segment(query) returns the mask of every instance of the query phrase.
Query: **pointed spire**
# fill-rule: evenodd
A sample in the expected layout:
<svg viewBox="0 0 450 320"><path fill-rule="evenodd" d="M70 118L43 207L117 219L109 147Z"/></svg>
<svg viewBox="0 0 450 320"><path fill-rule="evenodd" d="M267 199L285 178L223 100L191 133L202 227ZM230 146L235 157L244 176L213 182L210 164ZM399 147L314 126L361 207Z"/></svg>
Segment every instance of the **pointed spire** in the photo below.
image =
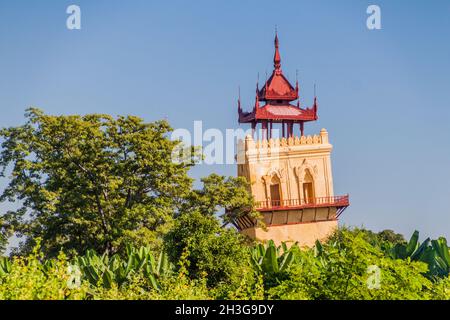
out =
<svg viewBox="0 0 450 320"><path fill-rule="evenodd" d="M268 79L267 70L265 72L265 85L263 89L264 89L264 95L267 91L268 83Z"/></svg>
<svg viewBox="0 0 450 320"><path fill-rule="evenodd" d="M259 95L257 91L255 101L254 110L258 110L260 106L259 101Z"/></svg>
<svg viewBox="0 0 450 320"><path fill-rule="evenodd" d="M238 88L238 110L239 114L242 112L241 103L240 86L239 85Z"/></svg>
<svg viewBox="0 0 450 320"><path fill-rule="evenodd" d="M317 114L318 108L317 99L316 95L314 98L314 102L313 109L316 121L318 118Z"/></svg>
<svg viewBox="0 0 450 320"><path fill-rule="evenodd" d="M259 71L257 76L256 91L258 95L259 92Z"/></svg>
<svg viewBox="0 0 450 320"><path fill-rule="evenodd" d="M274 67L277 71L281 70L281 57L279 51L279 42L278 37L277 30L276 28L275 35L275 40L274 42L275 46L274 63Z"/></svg>

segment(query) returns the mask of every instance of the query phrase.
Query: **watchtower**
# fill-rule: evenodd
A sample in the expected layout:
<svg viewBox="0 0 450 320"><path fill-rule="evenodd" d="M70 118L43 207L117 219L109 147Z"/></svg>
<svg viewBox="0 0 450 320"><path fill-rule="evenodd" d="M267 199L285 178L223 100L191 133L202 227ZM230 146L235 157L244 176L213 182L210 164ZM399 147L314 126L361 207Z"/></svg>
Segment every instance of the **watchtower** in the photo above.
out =
<svg viewBox="0 0 450 320"><path fill-rule="evenodd" d="M298 242L302 246L313 246L316 240L324 240L337 228L339 217L349 204L349 195L334 196L331 162L331 147L327 130L323 129L317 135L304 136L304 123L318 120L317 112L318 106L316 96L311 108L302 108L300 104L298 79L294 88L282 73L278 34L275 39L274 70L261 89L257 86L254 106L252 112L243 112L239 97L238 104L239 123L250 123L253 130L252 134L238 144L238 176L244 176L250 183L250 192L254 197L257 211L262 214L267 230L258 227L256 221L248 215L237 217L232 222L242 233L259 240L273 240L277 243L284 242ZM281 126L281 136L273 138L274 126ZM255 133L259 124L261 125L259 138L255 138ZM299 125L299 135L294 134L294 126Z"/></svg>

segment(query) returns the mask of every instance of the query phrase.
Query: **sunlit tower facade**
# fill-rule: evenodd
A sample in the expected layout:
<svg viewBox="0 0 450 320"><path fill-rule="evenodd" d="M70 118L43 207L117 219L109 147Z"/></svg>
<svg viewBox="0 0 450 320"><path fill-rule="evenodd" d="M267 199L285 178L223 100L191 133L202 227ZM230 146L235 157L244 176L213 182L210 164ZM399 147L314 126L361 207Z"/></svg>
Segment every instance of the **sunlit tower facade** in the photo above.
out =
<svg viewBox="0 0 450 320"><path fill-rule="evenodd" d="M282 242L292 243L297 242L302 246L313 246L316 240L324 240L331 235L338 225L338 218L349 205L349 195L338 196L334 195L331 161L332 146L329 141L329 134L324 128L318 134L306 136L304 132L305 123L318 120L318 105L316 96L311 107L302 107L300 101L298 79L294 87L282 73L278 34L275 38L274 70L261 89L257 83L255 102L251 112L242 111L240 97L238 103L239 124L251 124L252 133L239 143L238 152L238 175L246 178L250 186L250 191L254 198L257 210L261 215L266 227L261 228L256 219L246 214L234 218L233 223L240 232L260 241L273 240L278 244ZM273 134L278 129L278 136Z"/></svg>

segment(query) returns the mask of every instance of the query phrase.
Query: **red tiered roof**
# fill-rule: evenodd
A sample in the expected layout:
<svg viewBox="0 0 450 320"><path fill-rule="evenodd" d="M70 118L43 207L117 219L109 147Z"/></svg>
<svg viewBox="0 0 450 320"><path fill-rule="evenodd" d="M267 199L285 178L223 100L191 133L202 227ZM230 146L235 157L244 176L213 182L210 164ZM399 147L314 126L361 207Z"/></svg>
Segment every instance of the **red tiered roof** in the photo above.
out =
<svg viewBox="0 0 450 320"><path fill-rule="evenodd" d="M296 85L296 89L292 86L283 74L281 68L281 59L279 51L279 42L277 34L275 40L274 68L274 70L271 76L267 81L263 88L258 92L259 100L262 101L277 100L292 101L298 99L298 82Z"/></svg>
<svg viewBox="0 0 450 320"><path fill-rule="evenodd" d="M291 104L285 105L272 104L268 103L262 107L255 107L252 112L239 112L239 123L249 123L260 120L271 120L274 122L278 122L291 120L295 122L300 121L304 122L317 120L316 107L305 109L300 108Z"/></svg>
<svg viewBox="0 0 450 320"><path fill-rule="evenodd" d="M298 99L298 87L296 88L293 87L282 73L277 73L275 70L264 86L258 93L259 99L260 101L277 100L281 100L292 101Z"/></svg>
<svg viewBox="0 0 450 320"><path fill-rule="evenodd" d="M299 100L295 106L289 102L299 99L299 87L297 81L295 89L290 83L281 70L281 59L279 51L279 42L277 34L275 40L274 69L272 74L260 91L257 87L255 106L251 112L243 112L240 105L240 98L238 103L239 123L256 123L260 120L269 120L275 122L290 121L303 123L304 122L317 120L317 102L315 98L313 107L304 109L300 107ZM258 105L260 101L266 102L263 106Z"/></svg>

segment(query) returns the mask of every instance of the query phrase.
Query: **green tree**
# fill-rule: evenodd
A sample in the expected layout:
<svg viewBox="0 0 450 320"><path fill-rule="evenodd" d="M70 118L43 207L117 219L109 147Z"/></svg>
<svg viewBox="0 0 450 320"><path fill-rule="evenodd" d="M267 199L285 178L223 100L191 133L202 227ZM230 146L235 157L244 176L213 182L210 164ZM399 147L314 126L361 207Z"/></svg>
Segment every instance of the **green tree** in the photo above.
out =
<svg viewBox="0 0 450 320"><path fill-rule="evenodd" d="M198 211L204 215L211 216L215 215L222 210L226 210L227 214L222 215L224 223L228 223L232 217L236 217L248 213L256 216L257 214L252 210L253 206L253 198L249 192L249 185L245 178L241 177L226 177L215 174L211 175L202 179L203 188L190 192L181 210L184 213Z"/></svg>
<svg viewBox="0 0 450 320"><path fill-rule="evenodd" d="M239 290L242 283L247 281L246 285L253 285L254 279L250 263L250 256L247 246L247 239L234 229L222 227L223 222L217 216L221 209L228 209L228 211L243 212L245 207L251 209L253 201L247 190L248 186L243 178L226 178L214 174L202 180L203 184L203 189L192 191L182 213L176 220L173 227L165 237L165 246L173 262L186 269L187 273L191 279L207 278L208 287L226 286L228 291Z"/></svg>
<svg viewBox="0 0 450 320"><path fill-rule="evenodd" d="M174 228L167 234L165 243L167 251L173 262L178 263L179 269L185 269L187 276L193 280L197 280L206 279L206 283L209 288L218 290L217 294L223 298L224 292L234 291L238 290L243 279L251 277L251 282L253 282L253 273L250 264L250 256L245 247L246 246L244 237L235 230L227 228L222 228L217 218L210 216L204 215L197 211L183 214L175 221Z"/></svg>
<svg viewBox="0 0 450 320"><path fill-rule="evenodd" d="M20 248L21 253L29 252L37 237L42 238L42 250L49 256L56 256L61 248L66 252L83 252L88 249L115 253L128 242L138 245L154 245L156 240L167 231L173 218L186 196L190 193L192 181L186 173L193 164L194 152L190 161L179 163L172 162L172 152L181 142L168 139L171 128L166 121L147 123L135 116L120 116L116 118L102 114L59 116L46 115L41 110L31 108L26 113L27 122L23 125L0 130L0 136L3 140L0 158L0 172L3 177L9 172L10 182L0 195L0 202L10 201L20 203L20 208L3 213L3 218L14 231L25 239Z"/></svg>
<svg viewBox="0 0 450 320"><path fill-rule="evenodd" d="M392 230L387 229L382 231L377 234L378 238L382 241L391 243L393 245L399 244L403 244L407 242L403 235L401 234L396 233Z"/></svg>
<svg viewBox="0 0 450 320"><path fill-rule="evenodd" d="M403 235L396 233L392 230L387 229L377 233L363 228L354 228L350 229L344 228L348 232L355 233L355 236L359 234L359 235L363 236L366 241L373 246L379 248L383 251L387 251L393 247L397 244L405 244L406 241Z"/></svg>

